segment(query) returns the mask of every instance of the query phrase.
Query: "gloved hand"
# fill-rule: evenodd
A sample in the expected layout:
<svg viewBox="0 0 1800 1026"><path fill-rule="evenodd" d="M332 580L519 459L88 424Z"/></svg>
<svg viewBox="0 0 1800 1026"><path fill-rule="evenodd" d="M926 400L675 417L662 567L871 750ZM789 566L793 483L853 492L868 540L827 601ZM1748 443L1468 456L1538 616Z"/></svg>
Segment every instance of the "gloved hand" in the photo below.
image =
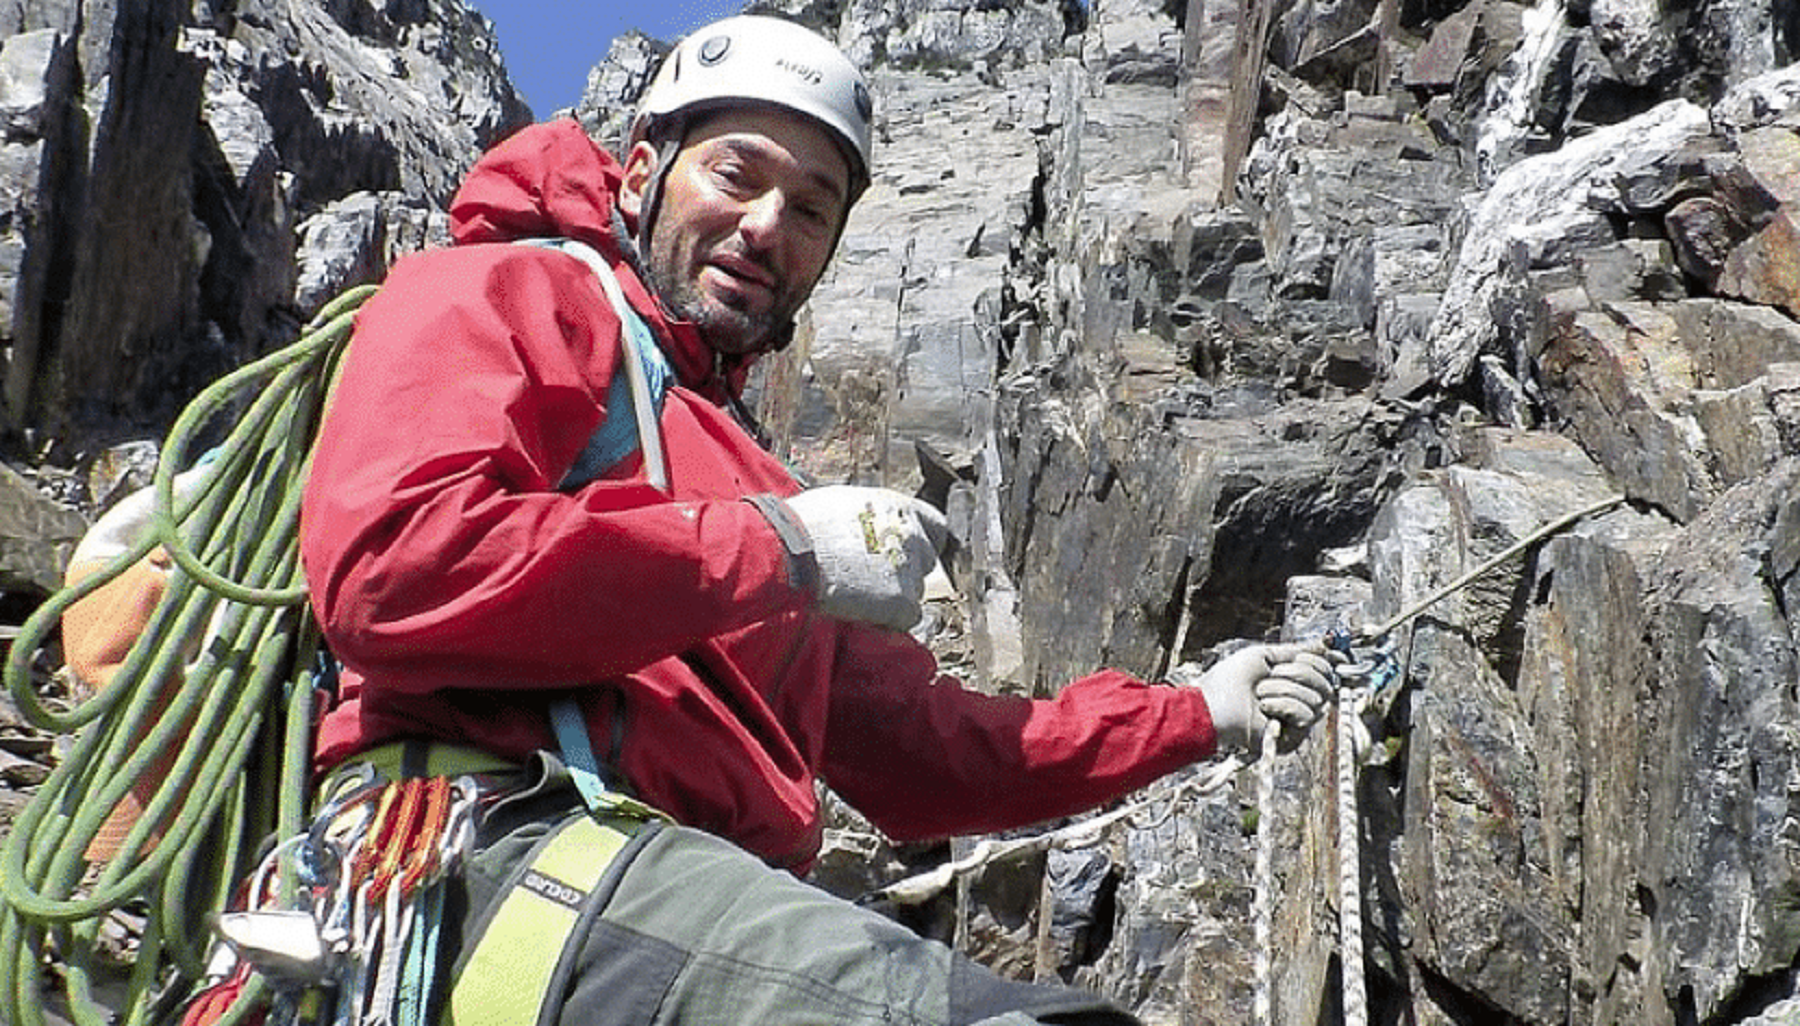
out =
<svg viewBox="0 0 1800 1026"><path fill-rule="evenodd" d="M905 631L920 620L925 578L937 562L937 553L950 537L944 515L923 501L889 489L847 485L831 485L809 489L784 501L810 536L819 576L819 609L831 616Z"/></svg>
<svg viewBox="0 0 1800 1026"><path fill-rule="evenodd" d="M1206 700L1222 750L1248 751L1258 743L1267 721L1272 718L1283 723L1282 744L1292 748L1316 719L1337 686L1332 659L1322 644L1255 644L1236 651L1203 672L1195 664L1185 663L1172 668L1167 676L1173 684L1199 687Z"/></svg>

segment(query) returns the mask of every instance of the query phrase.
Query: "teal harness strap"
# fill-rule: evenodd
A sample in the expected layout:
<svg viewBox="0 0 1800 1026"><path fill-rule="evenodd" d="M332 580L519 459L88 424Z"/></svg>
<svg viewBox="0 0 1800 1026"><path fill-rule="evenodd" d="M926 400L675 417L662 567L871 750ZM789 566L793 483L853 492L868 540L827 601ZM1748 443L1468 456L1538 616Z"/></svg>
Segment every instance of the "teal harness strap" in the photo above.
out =
<svg viewBox="0 0 1800 1026"><path fill-rule="evenodd" d="M623 327L621 338L624 375L615 375L608 389L606 404L607 414L558 486L559 491L573 491L597 479L635 450L643 450L646 479L660 491L669 491L668 467L658 427L663 401L674 372L645 320L626 300L615 273L600 254L590 246L573 238L519 240L521 244L556 250L582 261L592 270ZM631 409L631 418L614 417L615 411Z"/></svg>
<svg viewBox="0 0 1800 1026"><path fill-rule="evenodd" d="M394 1026L430 1026L426 1018L426 1010L436 982L437 956L440 946L444 915L444 892L442 883L437 883L418 896L422 907L418 910L406 948L406 967L401 977Z"/></svg>
<svg viewBox="0 0 1800 1026"><path fill-rule="evenodd" d="M565 766L588 809L597 812L610 808L618 796L609 793L579 705L573 698L560 698L550 705L550 717Z"/></svg>
<svg viewBox="0 0 1800 1026"><path fill-rule="evenodd" d="M615 375L608 389L606 415L558 486L558 491L571 492L599 478L633 451L643 449L646 476L658 490L668 491L667 465L658 427L663 400L674 372L642 316L625 299L613 270L593 247L574 239L533 239L522 244L554 249L583 261L591 268L624 328L622 340L624 375ZM571 696L553 701L549 713L563 761L587 807L596 814L649 809L609 789L579 705ZM625 408L632 411L630 418L616 415Z"/></svg>

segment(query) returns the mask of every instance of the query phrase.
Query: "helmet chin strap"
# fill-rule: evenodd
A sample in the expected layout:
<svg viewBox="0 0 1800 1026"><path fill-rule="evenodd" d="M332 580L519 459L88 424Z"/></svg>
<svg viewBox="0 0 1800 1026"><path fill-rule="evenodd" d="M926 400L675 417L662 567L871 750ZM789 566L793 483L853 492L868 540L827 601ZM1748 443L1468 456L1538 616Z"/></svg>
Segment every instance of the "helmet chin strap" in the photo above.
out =
<svg viewBox="0 0 1800 1026"><path fill-rule="evenodd" d="M686 132L684 126L668 141L658 145L658 156L638 220L637 245L646 262L650 259L650 242L652 229L660 211L666 180L680 151Z"/></svg>

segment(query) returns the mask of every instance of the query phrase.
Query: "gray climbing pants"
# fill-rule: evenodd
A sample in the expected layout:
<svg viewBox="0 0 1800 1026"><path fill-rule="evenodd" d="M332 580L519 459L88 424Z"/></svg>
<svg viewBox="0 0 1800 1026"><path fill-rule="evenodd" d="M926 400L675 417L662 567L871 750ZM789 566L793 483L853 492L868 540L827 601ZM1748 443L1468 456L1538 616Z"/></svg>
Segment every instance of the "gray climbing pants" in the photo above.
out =
<svg viewBox="0 0 1800 1026"><path fill-rule="evenodd" d="M576 929L566 941L546 936L545 942L565 945L537 1026L735 1026L749 1023L860 1026L1024 1026L1033 1023L1128 1026L1138 1020L1099 998L1071 988L1010 981L876 913L862 909L770 867L737 847L697 830L652 821L640 825L599 876ZM555 760L547 759L536 782L493 810L465 870L466 904L460 931L465 950L475 944L497 904L517 882L533 851L568 817L585 815Z"/></svg>

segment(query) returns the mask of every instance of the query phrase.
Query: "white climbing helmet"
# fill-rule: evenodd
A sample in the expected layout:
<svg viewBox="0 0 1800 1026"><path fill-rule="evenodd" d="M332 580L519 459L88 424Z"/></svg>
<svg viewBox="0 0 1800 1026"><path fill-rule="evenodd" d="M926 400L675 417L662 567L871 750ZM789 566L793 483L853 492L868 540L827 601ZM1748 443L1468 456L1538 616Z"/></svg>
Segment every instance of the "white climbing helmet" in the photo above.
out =
<svg viewBox="0 0 1800 1026"><path fill-rule="evenodd" d="M696 30L680 42L666 58L642 98L630 132L628 147L646 139L656 143L680 135L693 114L743 103L774 105L805 115L824 126L836 140L850 167L850 202L856 201L869 182L872 98L862 74L832 43L801 25L775 17L744 15L727 18Z"/></svg>

